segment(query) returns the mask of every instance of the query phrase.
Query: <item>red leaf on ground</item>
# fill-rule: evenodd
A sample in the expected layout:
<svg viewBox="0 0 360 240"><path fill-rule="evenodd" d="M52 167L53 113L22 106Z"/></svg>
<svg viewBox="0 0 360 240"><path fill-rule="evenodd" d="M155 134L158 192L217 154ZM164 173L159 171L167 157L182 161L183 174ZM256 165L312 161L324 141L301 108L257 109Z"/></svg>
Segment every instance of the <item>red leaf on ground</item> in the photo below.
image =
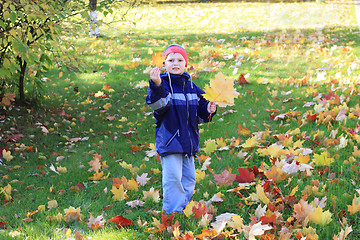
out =
<svg viewBox="0 0 360 240"><path fill-rule="evenodd" d="M255 177L254 173L248 170L249 169L242 168L238 168L239 174L241 174L236 176L236 181L240 183L249 183L254 181Z"/></svg>
<svg viewBox="0 0 360 240"><path fill-rule="evenodd" d="M203 216L207 213L208 213L208 209L206 205L204 204L199 203L198 207L196 206L194 206L192 210L194 214L194 218L200 220L202 217Z"/></svg>
<svg viewBox="0 0 360 240"><path fill-rule="evenodd" d="M244 75L245 74L240 74L240 75L237 82L242 85L245 84L249 84L249 81L247 80L246 79Z"/></svg>
<svg viewBox="0 0 360 240"><path fill-rule="evenodd" d="M6 229L5 225L8 223L4 221L0 221L0 228L5 229Z"/></svg>
<svg viewBox="0 0 360 240"><path fill-rule="evenodd" d="M122 216L123 215L119 215L114 217L107 221L109 221L115 223L116 223L118 228L126 227L131 226L133 225L133 221Z"/></svg>

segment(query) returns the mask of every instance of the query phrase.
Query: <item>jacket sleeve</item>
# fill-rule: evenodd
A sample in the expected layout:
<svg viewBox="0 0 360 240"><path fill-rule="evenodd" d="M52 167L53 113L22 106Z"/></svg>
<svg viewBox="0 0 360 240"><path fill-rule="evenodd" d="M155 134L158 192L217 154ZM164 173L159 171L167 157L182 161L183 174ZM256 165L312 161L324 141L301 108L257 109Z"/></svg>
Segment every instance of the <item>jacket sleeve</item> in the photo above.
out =
<svg viewBox="0 0 360 240"><path fill-rule="evenodd" d="M168 110L170 106L171 102L170 100L171 98L171 94L165 88L164 81L158 86L154 84L152 80L150 78L149 83L148 94L146 98L146 103L158 114L162 114Z"/></svg>
<svg viewBox="0 0 360 240"><path fill-rule="evenodd" d="M199 118L199 123L209 122L213 119L211 118L217 113L210 114L207 110L207 106L209 102L208 100L207 100L201 95L205 93L205 92L199 88L198 92L199 102L197 113Z"/></svg>

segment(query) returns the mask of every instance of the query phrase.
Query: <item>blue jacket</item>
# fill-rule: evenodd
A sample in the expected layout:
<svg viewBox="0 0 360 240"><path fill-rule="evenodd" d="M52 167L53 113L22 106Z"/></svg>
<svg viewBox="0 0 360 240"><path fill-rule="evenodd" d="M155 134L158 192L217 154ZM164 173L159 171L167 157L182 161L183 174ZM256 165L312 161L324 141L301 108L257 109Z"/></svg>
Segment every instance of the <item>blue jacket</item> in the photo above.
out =
<svg viewBox="0 0 360 240"><path fill-rule="evenodd" d="M160 156L165 156L171 154L186 154L193 157L199 150L199 136L198 123L209 122L214 114L210 115L207 110L208 101L202 96L205 92L198 87L191 81L190 75L186 72L181 75L171 75L166 72L160 74L162 81L161 85L157 86L150 79L149 83L148 94L146 98L146 102L154 111L154 116L156 119L156 150Z"/></svg>

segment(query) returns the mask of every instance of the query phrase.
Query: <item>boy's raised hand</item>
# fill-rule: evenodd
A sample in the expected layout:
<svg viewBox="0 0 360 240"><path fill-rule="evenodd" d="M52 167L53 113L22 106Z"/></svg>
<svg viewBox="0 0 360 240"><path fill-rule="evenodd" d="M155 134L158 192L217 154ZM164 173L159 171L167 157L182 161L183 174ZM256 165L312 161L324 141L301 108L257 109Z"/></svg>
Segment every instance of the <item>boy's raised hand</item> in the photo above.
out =
<svg viewBox="0 0 360 240"><path fill-rule="evenodd" d="M207 111L211 114L215 113L216 111L216 102L214 101L210 101L207 106Z"/></svg>
<svg viewBox="0 0 360 240"><path fill-rule="evenodd" d="M160 85L162 81L160 77L160 71L159 67L156 67L152 69L150 73L150 77L152 81L153 81L155 85L159 86Z"/></svg>

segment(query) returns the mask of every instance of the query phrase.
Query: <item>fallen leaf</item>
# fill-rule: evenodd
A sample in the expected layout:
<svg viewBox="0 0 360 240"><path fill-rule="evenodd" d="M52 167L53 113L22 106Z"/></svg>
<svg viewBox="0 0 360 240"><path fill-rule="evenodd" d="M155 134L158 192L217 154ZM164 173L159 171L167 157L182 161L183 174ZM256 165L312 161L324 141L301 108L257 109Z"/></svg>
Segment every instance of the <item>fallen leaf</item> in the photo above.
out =
<svg viewBox="0 0 360 240"><path fill-rule="evenodd" d="M133 221L122 216L123 215L120 215L116 216L108 220L109 221L115 223L117 228L119 228L128 227L133 225Z"/></svg>
<svg viewBox="0 0 360 240"><path fill-rule="evenodd" d="M352 205L347 205L348 209L348 211L349 211L351 215L356 213L360 211L360 197L356 197L356 196L353 198Z"/></svg>
<svg viewBox="0 0 360 240"><path fill-rule="evenodd" d="M319 155L320 154L314 154L313 161L317 166L330 166L334 161L334 159L330 157L328 157L328 153L327 152L323 152Z"/></svg>
<svg viewBox="0 0 360 240"><path fill-rule="evenodd" d="M238 168L239 174L240 175L236 175L236 181L240 183L250 183L254 181L255 177L254 173L253 172L248 170L249 169L242 168Z"/></svg>
<svg viewBox="0 0 360 240"><path fill-rule="evenodd" d="M13 93L5 93L1 101L2 103L3 104L7 106L10 106L12 101L16 101L15 100L16 95Z"/></svg>
<svg viewBox="0 0 360 240"><path fill-rule="evenodd" d="M137 183L141 186L145 186L146 184L151 178L146 177L148 176L148 173L143 173L141 176L137 175L136 179Z"/></svg>
<svg viewBox="0 0 360 240"><path fill-rule="evenodd" d="M309 213L310 221L317 224L324 226L330 223L332 220L331 215L332 217L332 212L331 214L328 210L324 212L322 211L322 207L317 207L314 212L311 212Z"/></svg>
<svg viewBox="0 0 360 240"><path fill-rule="evenodd" d="M114 201L126 200L128 197L129 196L125 193L128 191L124 190L124 186L122 185L121 184L118 188L113 185L112 188L111 192L114 194L113 197Z"/></svg>
<svg viewBox="0 0 360 240"><path fill-rule="evenodd" d="M155 202L159 202L160 200L159 190L155 190L154 187L151 187L149 191L143 191L143 199L145 199L149 198L155 201Z"/></svg>
<svg viewBox="0 0 360 240"><path fill-rule="evenodd" d="M214 175L214 179L216 183L216 185L224 186L228 186L233 184L233 183L236 179L236 174L233 174L231 173L232 169L230 168L228 172L228 170L224 170L221 174L217 175L217 174Z"/></svg>
<svg viewBox="0 0 360 240"><path fill-rule="evenodd" d="M94 218L92 214L90 212L90 217L89 217L87 225L89 226L87 227L93 229L91 230L96 230L103 227L106 221L104 220L103 219L103 215L100 215L95 218Z"/></svg>
<svg viewBox="0 0 360 240"><path fill-rule="evenodd" d="M70 206L68 209L64 209L65 214L64 219L65 222L70 222L78 220L78 221L81 220L82 214L80 214L81 211L79 206L76 210L74 207Z"/></svg>

